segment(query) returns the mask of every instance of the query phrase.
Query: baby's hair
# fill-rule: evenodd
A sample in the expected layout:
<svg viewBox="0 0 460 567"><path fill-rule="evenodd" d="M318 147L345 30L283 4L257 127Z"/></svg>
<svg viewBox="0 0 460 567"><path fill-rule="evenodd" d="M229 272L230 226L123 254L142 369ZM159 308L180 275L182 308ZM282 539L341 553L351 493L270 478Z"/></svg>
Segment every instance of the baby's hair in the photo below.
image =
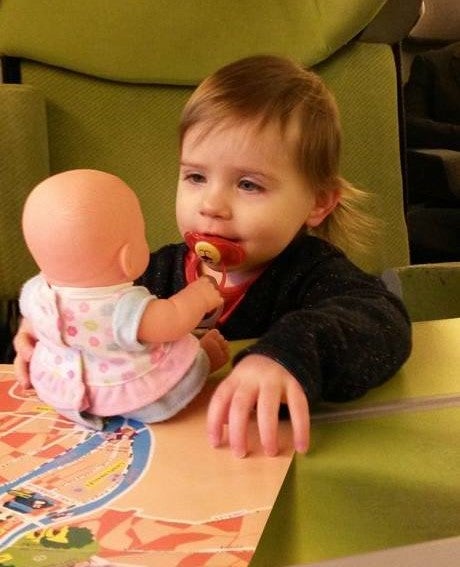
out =
<svg viewBox="0 0 460 567"><path fill-rule="evenodd" d="M337 190L340 196L339 203L318 227L311 229L312 233L347 251L366 248L366 240L373 222L362 208L368 194L354 187L338 174L342 134L338 110L334 97L317 74L286 58L269 55L259 55L242 59L226 65L205 79L192 94L183 111L179 131L181 146L185 135L196 123L203 127L203 136L214 128L227 126L236 120L255 123L261 130L268 124L278 123L283 136L288 127L294 125L297 131L296 141L291 148L299 169L305 176L311 188L319 194Z"/></svg>

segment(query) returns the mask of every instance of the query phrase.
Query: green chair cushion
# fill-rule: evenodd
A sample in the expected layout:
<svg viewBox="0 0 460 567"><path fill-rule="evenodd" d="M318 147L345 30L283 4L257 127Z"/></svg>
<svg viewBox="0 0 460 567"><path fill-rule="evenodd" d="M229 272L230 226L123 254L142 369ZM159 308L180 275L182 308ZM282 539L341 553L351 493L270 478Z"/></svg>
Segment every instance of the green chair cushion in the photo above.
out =
<svg viewBox="0 0 460 567"><path fill-rule="evenodd" d="M353 38L372 20L386 2L381 0L292 0L288 2L251 0L240 2L225 0L134 0L80 0L63 4L62 0L2 0L0 7L0 53L29 59L107 79L135 82L151 82L167 84L192 85L221 65L246 55L263 52L278 53L298 58L310 66L326 58Z"/></svg>

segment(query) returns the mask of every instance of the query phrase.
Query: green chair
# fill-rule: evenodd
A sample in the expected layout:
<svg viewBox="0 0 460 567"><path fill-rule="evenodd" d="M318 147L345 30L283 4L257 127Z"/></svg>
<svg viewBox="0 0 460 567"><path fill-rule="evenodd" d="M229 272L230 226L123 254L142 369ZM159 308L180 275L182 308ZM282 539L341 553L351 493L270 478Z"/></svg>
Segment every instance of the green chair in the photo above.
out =
<svg viewBox="0 0 460 567"><path fill-rule="evenodd" d="M152 249L179 238L173 217L178 155L176 129L181 108L196 84L209 73L234 59L257 53L276 53L293 57L318 70L338 97L344 128L343 174L356 185L372 192L371 206L384 223L383 233L370 257L353 259L365 269L378 273L408 264L407 232L405 227L398 115L398 82L393 50L389 43L397 43L415 21L420 1L407 2L402 6L392 0L292 0L288 2L248 0L237 7L231 0L156 1L94 0L1 0L0 5L0 48L3 82L0 86L0 333L6 349L17 322L16 299L22 282L37 270L23 245L19 218L25 197L35 184L49 174L72 168L96 168L113 172L127 181L138 193L146 217L148 238ZM397 8L405 17L392 18L398 25L388 36L386 20Z"/></svg>

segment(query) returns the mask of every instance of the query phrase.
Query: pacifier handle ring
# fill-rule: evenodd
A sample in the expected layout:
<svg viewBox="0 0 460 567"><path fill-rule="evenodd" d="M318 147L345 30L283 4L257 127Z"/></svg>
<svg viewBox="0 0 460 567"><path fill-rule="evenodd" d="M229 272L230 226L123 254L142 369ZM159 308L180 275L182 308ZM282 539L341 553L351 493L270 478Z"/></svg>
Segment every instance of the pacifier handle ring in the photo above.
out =
<svg viewBox="0 0 460 567"><path fill-rule="evenodd" d="M227 277L227 266L236 266L243 262L245 258L245 254L244 250L239 244L227 239L217 236L208 236L193 232L187 232L184 236L187 245L204 263L221 271L222 275L221 282L218 284L219 290L223 291Z"/></svg>
<svg viewBox="0 0 460 567"><path fill-rule="evenodd" d="M222 263L223 264L219 265L220 271L221 269L222 277L220 282L218 285L219 290L222 291L225 287L225 285L227 277L227 270L224 264Z"/></svg>

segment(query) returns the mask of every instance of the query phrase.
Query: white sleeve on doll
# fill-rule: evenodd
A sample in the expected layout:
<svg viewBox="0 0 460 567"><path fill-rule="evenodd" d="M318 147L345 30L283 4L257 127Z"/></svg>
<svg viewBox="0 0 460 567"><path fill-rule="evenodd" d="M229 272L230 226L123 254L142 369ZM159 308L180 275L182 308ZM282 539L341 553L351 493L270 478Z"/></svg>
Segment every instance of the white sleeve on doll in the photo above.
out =
<svg viewBox="0 0 460 567"><path fill-rule="evenodd" d="M157 299L156 296L152 295L145 287L139 286L133 286L117 301L113 315L113 325L114 339L122 349L132 351L140 351L145 350L146 346L137 340L138 329L147 304L151 301Z"/></svg>
<svg viewBox="0 0 460 567"><path fill-rule="evenodd" d="M31 309L36 301L36 291L43 283L43 278L39 273L37 275L31 278L24 283L22 287L19 299L19 306L21 315L26 318L31 318Z"/></svg>

